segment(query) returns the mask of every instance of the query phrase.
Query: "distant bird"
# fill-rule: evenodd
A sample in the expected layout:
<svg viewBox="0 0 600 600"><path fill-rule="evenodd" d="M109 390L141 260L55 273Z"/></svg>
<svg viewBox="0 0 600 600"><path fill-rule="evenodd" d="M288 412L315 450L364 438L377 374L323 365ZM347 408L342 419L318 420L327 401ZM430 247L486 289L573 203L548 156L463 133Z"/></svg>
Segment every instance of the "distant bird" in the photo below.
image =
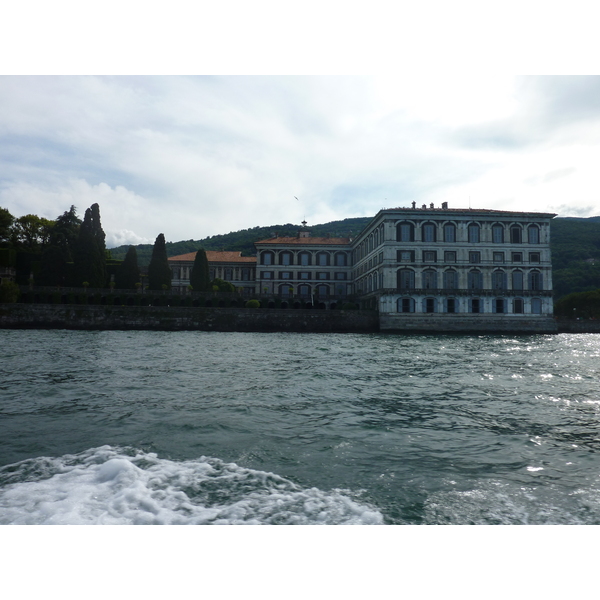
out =
<svg viewBox="0 0 600 600"><path fill-rule="evenodd" d="M295 195L294 197L295 199L299 201L299 200Z"/></svg>

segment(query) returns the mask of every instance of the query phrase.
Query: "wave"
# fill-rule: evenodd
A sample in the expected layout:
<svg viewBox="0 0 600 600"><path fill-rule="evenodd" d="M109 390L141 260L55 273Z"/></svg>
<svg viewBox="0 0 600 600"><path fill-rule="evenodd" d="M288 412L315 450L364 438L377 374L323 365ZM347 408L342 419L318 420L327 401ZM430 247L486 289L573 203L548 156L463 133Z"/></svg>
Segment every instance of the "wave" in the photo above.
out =
<svg viewBox="0 0 600 600"><path fill-rule="evenodd" d="M383 524L383 515L372 507L355 501L339 490L326 492L315 488L303 488L276 474L245 468L213 458L202 457L196 460L176 461L161 459L155 454L129 448L102 446L79 453L56 458L42 457L27 460L0 468L0 524L143 524L286 524Z"/></svg>

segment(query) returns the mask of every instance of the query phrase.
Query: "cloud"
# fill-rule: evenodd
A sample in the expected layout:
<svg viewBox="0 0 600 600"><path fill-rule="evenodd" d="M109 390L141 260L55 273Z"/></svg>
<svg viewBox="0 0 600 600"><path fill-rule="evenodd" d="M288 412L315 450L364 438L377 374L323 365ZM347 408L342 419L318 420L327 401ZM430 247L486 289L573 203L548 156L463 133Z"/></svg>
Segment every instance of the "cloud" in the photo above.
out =
<svg viewBox="0 0 600 600"><path fill-rule="evenodd" d="M563 206L567 197L581 210L597 203L593 159L600 137L599 78L524 78L391 76L375 77L0 77L0 132L0 204L18 216L32 212L53 219L74 204L81 213L94 202L100 203L102 223L110 243L138 243L164 233L167 240L194 239L251 227L307 220L311 223L375 214L382 207L449 201L453 207L467 206L471 197L473 207L545 211L549 205Z"/></svg>

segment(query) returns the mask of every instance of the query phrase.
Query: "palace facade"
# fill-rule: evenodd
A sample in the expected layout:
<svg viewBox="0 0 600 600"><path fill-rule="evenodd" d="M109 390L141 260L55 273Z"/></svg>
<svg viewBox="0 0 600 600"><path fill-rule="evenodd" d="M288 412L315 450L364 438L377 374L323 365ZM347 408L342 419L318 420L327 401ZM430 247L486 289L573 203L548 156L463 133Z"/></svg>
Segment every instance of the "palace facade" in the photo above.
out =
<svg viewBox="0 0 600 600"><path fill-rule="evenodd" d="M296 237L277 237L256 242L257 257L242 257L237 253L207 252L210 267L248 294L299 299L327 308L347 299L358 301L362 307L378 310L386 329L405 328L407 323L432 323L436 320L498 323L503 321L553 319L552 274L550 247L550 221L556 214L473 209L450 209L445 202L438 209L432 204L418 208L414 202L411 208L381 209L356 238L311 237L305 222ZM196 253L168 259L174 270L173 286L184 287L189 283L189 271Z"/></svg>

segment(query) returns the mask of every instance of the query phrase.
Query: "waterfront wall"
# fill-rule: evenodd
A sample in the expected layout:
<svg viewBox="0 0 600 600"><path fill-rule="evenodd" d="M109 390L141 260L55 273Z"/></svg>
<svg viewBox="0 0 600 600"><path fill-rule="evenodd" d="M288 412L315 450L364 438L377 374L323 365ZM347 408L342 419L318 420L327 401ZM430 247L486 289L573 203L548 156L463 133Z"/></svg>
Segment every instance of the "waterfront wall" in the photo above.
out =
<svg viewBox="0 0 600 600"><path fill-rule="evenodd" d="M459 314L444 314L396 313L380 314L380 331L399 332L406 333L410 332L469 333L557 333L557 324L555 319L551 317L525 317L516 318L505 315L481 314L477 315Z"/></svg>
<svg viewBox="0 0 600 600"><path fill-rule="evenodd" d="M345 332L378 332L378 314L373 311L339 310L268 309L131 306L59 305L45 304L2 304L0 308L0 328L49 328L95 330L150 330L253 331L322 332L326 333Z"/></svg>
<svg viewBox="0 0 600 600"><path fill-rule="evenodd" d="M472 317L466 315L386 314L378 315L375 311L337 310L318 310L170 307L27 304L0 304L0 328L53 328L95 330L123 329L158 330L245 331L340 332L386 332L409 333L413 332L450 333L600 333L600 320L586 320L543 318L507 318L493 319L491 315Z"/></svg>

